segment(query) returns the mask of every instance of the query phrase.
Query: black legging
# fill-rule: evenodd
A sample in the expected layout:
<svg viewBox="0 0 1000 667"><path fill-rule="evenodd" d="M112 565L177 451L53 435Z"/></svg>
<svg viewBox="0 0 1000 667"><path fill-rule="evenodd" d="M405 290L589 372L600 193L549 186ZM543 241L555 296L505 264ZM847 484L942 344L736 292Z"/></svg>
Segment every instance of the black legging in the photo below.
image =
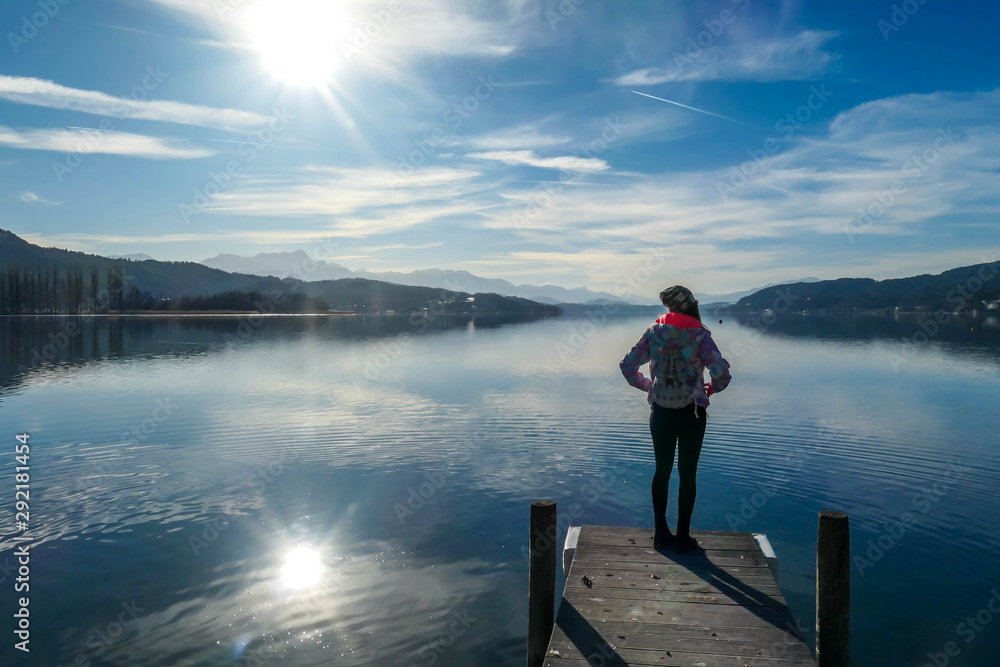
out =
<svg viewBox="0 0 1000 667"><path fill-rule="evenodd" d="M688 532L696 496L696 473L706 428L707 414L704 408L699 406L697 416L693 406L678 409L664 408L653 402L651 410L649 424L653 442L656 465L651 487L654 516L657 527L666 526L666 512L670 474L672 470L675 452L677 450L679 481L678 504L678 533Z"/></svg>

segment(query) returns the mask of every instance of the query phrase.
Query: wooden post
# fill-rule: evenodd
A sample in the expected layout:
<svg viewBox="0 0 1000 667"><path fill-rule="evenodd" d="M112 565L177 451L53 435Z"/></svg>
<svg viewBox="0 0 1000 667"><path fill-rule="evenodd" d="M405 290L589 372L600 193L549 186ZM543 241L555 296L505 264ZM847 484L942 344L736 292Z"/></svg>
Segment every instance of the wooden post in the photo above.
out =
<svg viewBox="0 0 1000 667"><path fill-rule="evenodd" d="M529 549L529 595L527 653L527 667L541 667L544 661L554 621L555 590L558 546L557 542L556 503L552 501L537 501L532 503L530 514Z"/></svg>
<svg viewBox="0 0 1000 667"><path fill-rule="evenodd" d="M824 511L819 513L817 560L816 655L819 667L847 667L849 662L850 576L850 549L849 518L844 512Z"/></svg>

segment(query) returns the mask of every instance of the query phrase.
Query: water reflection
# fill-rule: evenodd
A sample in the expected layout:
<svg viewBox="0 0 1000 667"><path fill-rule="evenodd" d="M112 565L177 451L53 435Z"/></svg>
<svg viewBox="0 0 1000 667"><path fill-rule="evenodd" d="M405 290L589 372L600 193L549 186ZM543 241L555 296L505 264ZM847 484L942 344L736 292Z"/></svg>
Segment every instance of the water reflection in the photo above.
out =
<svg viewBox="0 0 1000 667"><path fill-rule="evenodd" d="M648 525L648 484L652 461L644 396L625 385L616 364L649 322L645 319L610 319L576 344L580 321L563 317L526 323L459 318L419 332L404 317L348 320L269 320L240 342L229 342L237 323L221 320L98 322L64 347L56 363L31 361L65 326L54 317L1 323L5 391L0 408L0 433L32 432L33 468L44 491L33 506L33 603L38 603L37 632L54 640L33 650L36 664L67 664L82 655L94 664L163 665L221 664L506 666L523 664L526 563L522 552L528 503L544 496L578 508L575 524ZM1000 392L993 328L982 318L979 333L945 329L894 370L887 355L906 349L900 323L838 321L777 323L761 332L728 320L710 328L733 364L734 385L712 401L695 519L705 528L766 531L781 557L781 584L800 623L811 626L816 510L834 508L850 511L856 544L865 549L957 460L966 466L962 475L856 586L854 644L871 665L918 661L978 602L1000 563L996 441ZM136 610L128 628L91 645L125 609ZM972 661L999 647L985 635L964 654ZM904 627L886 627L880 622L903 607L912 611ZM0 569L11 554L10 535L0 536ZM9 596L2 596L0 615L11 613ZM929 646L913 641L915 627Z"/></svg>

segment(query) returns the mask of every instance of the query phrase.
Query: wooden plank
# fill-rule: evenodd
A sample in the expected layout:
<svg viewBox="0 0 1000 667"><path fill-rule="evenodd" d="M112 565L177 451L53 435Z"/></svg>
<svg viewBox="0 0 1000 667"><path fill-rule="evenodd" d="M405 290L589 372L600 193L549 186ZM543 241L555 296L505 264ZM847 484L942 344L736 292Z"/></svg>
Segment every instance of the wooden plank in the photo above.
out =
<svg viewBox="0 0 1000 667"><path fill-rule="evenodd" d="M612 594L615 590L627 595L630 591L637 597L664 591L679 592L717 593L721 594L736 593L748 595L768 596L777 599L782 599L781 591L775 584L761 583L749 588L735 588L724 583L700 581L679 581L675 579L659 579L631 580L623 578L587 578L587 584L580 578L566 581L565 594L588 595Z"/></svg>
<svg viewBox="0 0 1000 667"><path fill-rule="evenodd" d="M815 667L813 660L792 660L755 657L720 656L716 655L675 652L671 653L665 652L646 656L642 654L634 656L632 651L623 651L628 657L612 655L600 663L598 655L591 661L581 658L569 659L547 656L543 667L592 667L596 664L622 664L640 667L654 666L659 667L690 667L694 665L698 667Z"/></svg>
<svg viewBox="0 0 1000 667"><path fill-rule="evenodd" d="M585 548L582 554L578 544L577 554L585 555L588 560L604 560L610 562L629 562L633 563L646 562L654 563L673 562L684 565L693 564L756 567L766 567L766 562L761 552L741 551L704 551L698 550L683 554L662 553L648 548L634 548L630 549L606 547L595 547Z"/></svg>
<svg viewBox="0 0 1000 667"><path fill-rule="evenodd" d="M807 647L800 643L769 643L756 640L743 641L718 638L686 638L679 637L671 639L670 652L709 654L723 656L774 658L789 660L811 660L811 655ZM653 635L634 635L615 640L607 647L619 652L624 649L666 652L662 637ZM557 649L562 657L588 657L568 637L562 630L557 628L553 634L549 652Z"/></svg>
<svg viewBox="0 0 1000 667"><path fill-rule="evenodd" d="M566 598L582 616L589 619L600 620L620 619L627 620L635 619L644 623L673 623L689 625L707 625L718 628L735 627L782 627L794 622L789 612L784 607L745 606L718 604L707 604L690 601L677 601L627 600L608 598L601 601L576 598L572 599Z"/></svg>
<svg viewBox="0 0 1000 667"><path fill-rule="evenodd" d="M740 565L736 566L722 565L714 565L710 563L695 563L682 565L675 562L663 560L659 562L639 562L592 560L586 552L576 554L573 563L573 569L579 562L581 575L586 571L598 571L614 573L642 572L648 575L656 574L662 577L675 573L689 573L693 576L720 578L730 577L739 580L744 577L763 576L774 582L769 569L765 566Z"/></svg>
<svg viewBox="0 0 1000 667"><path fill-rule="evenodd" d="M580 567L576 569L576 576L567 582L581 581L585 574L591 581L606 580L605 584L615 581L623 581L628 585L653 581L672 581L689 584L723 582L729 582L735 585L743 584L746 588L758 588L762 586L777 586L768 568L738 567L723 568L715 567L683 567L673 563L651 563L633 564L618 562L594 561L579 559L574 559L574 565L579 561Z"/></svg>
<svg viewBox="0 0 1000 667"><path fill-rule="evenodd" d="M724 667L785 667L816 666L759 548L750 532L700 531L693 533L702 548L685 554L652 550L652 528L583 526L544 664L553 667L573 667L598 664Z"/></svg>
<svg viewBox="0 0 1000 667"><path fill-rule="evenodd" d="M612 588L595 591L585 587L568 588L564 594L567 599L593 601L616 599L674 602L688 602L706 604L733 604L749 606L762 606L782 607L786 604L781 597L762 594L753 594L729 591L703 587L695 590L681 591L664 590L660 591Z"/></svg>
<svg viewBox="0 0 1000 667"><path fill-rule="evenodd" d="M561 632L578 634L588 629L595 631L601 636L613 641L620 641L635 636L643 636L665 641L683 638L742 641L758 641L765 644L801 644L801 638L787 628L728 628L725 632L725 637L721 637L718 629L705 625L661 624L645 624L638 621L598 621L587 619L582 620L563 617L556 626Z"/></svg>
<svg viewBox="0 0 1000 667"><path fill-rule="evenodd" d="M654 530L647 528L610 532L601 527L595 530L588 532L581 531L580 545L593 546L637 546L651 549L654 535ZM754 550L758 548L756 542L750 533L733 534L718 534L693 531L692 534L703 549L722 550Z"/></svg>
<svg viewBox="0 0 1000 667"><path fill-rule="evenodd" d="M619 535L629 534L631 536L635 536L635 534L648 532L651 535L655 530L651 527L603 526L585 525L582 532L598 534ZM690 533L696 537L701 536L716 536L753 539L753 533L749 531L730 531L708 530L692 530Z"/></svg>

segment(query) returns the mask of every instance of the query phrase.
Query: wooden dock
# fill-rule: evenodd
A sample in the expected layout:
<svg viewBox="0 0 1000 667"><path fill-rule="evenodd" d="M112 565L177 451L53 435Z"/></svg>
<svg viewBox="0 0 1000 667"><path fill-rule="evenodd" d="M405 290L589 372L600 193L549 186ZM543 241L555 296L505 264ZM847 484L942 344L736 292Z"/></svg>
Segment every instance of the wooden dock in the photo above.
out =
<svg viewBox="0 0 1000 667"><path fill-rule="evenodd" d="M692 531L701 548L686 554L652 549L652 528L582 526L544 661L545 667L578 667L611 664L670 667L815 667L816 663L801 637L762 552L751 532Z"/></svg>

